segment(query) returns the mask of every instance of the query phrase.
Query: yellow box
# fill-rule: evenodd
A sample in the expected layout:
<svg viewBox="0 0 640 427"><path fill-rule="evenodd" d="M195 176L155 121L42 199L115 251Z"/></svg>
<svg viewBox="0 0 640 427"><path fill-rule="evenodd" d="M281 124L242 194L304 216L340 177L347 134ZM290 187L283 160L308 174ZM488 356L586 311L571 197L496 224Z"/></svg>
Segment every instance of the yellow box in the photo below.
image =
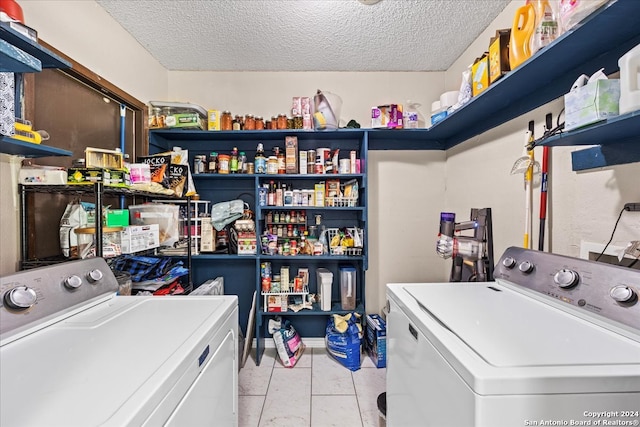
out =
<svg viewBox="0 0 640 427"><path fill-rule="evenodd" d="M208 110L208 130L211 131L216 130L220 130L220 110Z"/></svg>
<svg viewBox="0 0 640 427"><path fill-rule="evenodd" d="M475 97L488 88L489 84L488 59L488 54L489 53L485 52L482 57L473 64L472 69L472 93Z"/></svg>
<svg viewBox="0 0 640 427"><path fill-rule="evenodd" d="M489 83L491 84L510 71L509 56L508 48L511 29L496 30L496 37L491 39L492 40L489 48Z"/></svg>

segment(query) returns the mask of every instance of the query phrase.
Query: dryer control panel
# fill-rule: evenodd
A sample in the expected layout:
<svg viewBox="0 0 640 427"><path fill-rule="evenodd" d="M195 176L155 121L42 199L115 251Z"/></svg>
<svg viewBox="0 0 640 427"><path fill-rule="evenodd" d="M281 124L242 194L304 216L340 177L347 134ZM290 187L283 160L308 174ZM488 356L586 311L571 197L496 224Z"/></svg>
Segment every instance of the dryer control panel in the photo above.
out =
<svg viewBox="0 0 640 427"><path fill-rule="evenodd" d="M513 284L542 294L585 311L616 321L636 329L640 332L640 304L638 300L640 292L640 270L560 255L514 247L509 247L495 266L494 279L503 279Z"/></svg>
<svg viewBox="0 0 640 427"><path fill-rule="evenodd" d="M100 258L89 258L82 260L72 261L23 271L0 278L0 342L4 343L10 338L35 329L58 317L77 310L116 293L118 289L118 282L104 259Z"/></svg>

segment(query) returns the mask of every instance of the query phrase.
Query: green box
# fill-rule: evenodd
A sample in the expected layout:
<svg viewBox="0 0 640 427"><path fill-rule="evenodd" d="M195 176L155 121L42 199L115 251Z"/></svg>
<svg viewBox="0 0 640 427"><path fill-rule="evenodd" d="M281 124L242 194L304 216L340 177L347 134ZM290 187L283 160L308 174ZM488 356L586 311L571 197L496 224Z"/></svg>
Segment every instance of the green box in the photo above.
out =
<svg viewBox="0 0 640 427"><path fill-rule="evenodd" d="M129 211L126 209L118 210L106 210L104 215L105 217L105 227L117 227L121 226L124 227L129 226Z"/></svg>
<svg viewBox="0 0 640 427"><path fill-rule="evenodd" d="M572 90L564 96L565 104L565 130L567 131L601 121L619 115L620 81L617 79L602 80L598 80L576 89Z"/></svg>

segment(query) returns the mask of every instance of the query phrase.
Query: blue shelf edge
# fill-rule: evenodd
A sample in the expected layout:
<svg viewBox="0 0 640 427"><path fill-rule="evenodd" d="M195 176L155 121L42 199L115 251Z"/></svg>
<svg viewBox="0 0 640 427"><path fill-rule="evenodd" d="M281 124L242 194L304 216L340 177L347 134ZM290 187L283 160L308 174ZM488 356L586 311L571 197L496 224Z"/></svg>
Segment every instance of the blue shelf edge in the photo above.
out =
<svg viewBox="0 0 640 427"><path fill-rule="evenodd" d="M0 72L12 72L16 73L33 72L40 72L42 69L41 61L9 43L4 40L0 39Z"/></svg>
<svg viewBox="0 0 640 427"><path fill-rule="evenodd" d="M572 171L582 171L596 168L640 162L640 142L637 144L624 143L603 145L572 152ZM637 143L639 138L636 138Z"/></svg>
<svg viewBox="0 0 640 427"><path fill-rule="evenodd" d="M27 157L32 158L54 156L71 156L74 154L70 151L44 145L31 143L5 136L1 136L0 143L0 152L2 153Z"/></svg>
<svg viewBox="0 0 640 427"><path fill-rule="evenodd" d="M357 304L355 310L342 310L340 303L334 302L330 311L322 311L317 303L313 303L313 310L304 309L297 312L290 311L282 312L266 312L258 308L258 314L261 316L316 316L338 314L343 314L355 312L361 314L365 314L365 306L361 303ZM261 299L262 295L260 295Z"/></svg>
<svg viewBox="0 0 640 427"><path fill-rule="evenodd" d="M41 62L41 68L72 68L72 64L60 57L24 35L14 30L6 23L0 23L0 40L4 40L27 54L37 59ZM19 72L21 71L13 70L15 72Z"/></svg>

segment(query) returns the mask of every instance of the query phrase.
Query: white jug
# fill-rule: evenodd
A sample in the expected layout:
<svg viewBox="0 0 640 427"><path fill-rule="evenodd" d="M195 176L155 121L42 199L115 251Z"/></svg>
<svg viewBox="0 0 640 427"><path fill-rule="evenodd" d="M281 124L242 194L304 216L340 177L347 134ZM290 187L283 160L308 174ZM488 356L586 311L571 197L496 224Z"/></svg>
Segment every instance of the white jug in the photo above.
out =
<svg viewBox="0 0 640 427"><path fill-rule="evenodd" d="M620 58L618 63L620 70L620 90L619 111L620 115L640 109L640 43Z"/></svg>

